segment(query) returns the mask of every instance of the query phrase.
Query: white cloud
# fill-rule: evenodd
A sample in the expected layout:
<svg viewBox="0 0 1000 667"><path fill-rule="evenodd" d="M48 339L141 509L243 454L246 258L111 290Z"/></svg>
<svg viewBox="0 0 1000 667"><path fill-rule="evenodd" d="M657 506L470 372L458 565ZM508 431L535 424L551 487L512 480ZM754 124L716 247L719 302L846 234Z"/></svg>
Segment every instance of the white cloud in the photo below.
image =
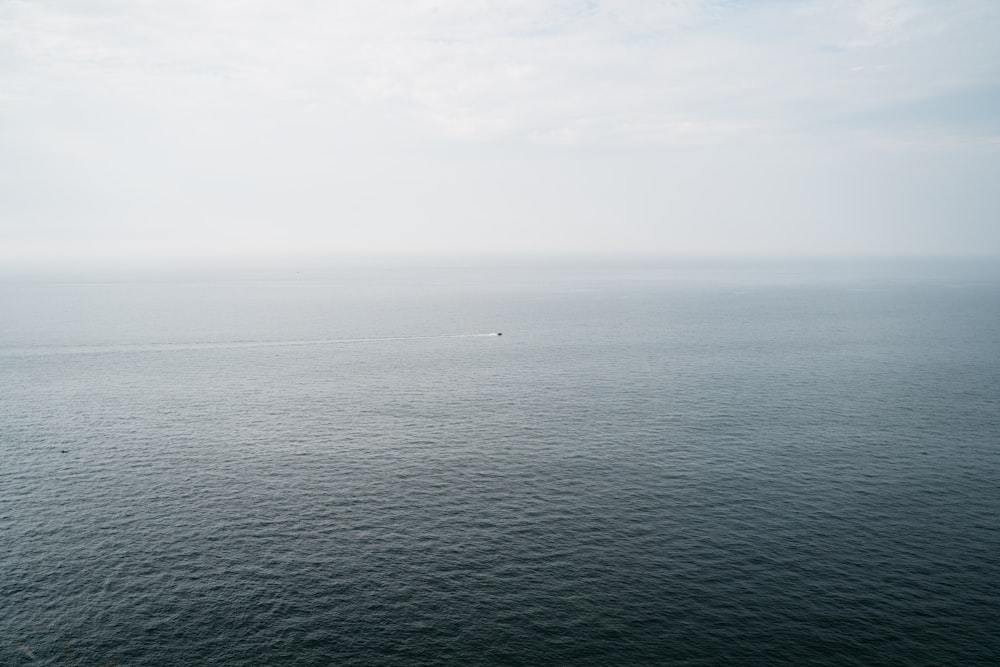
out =
<svg viewBox="0 0 1000 667"><path fill-rule="evenodd" d="M910 204L866 206L876 194L844 175L843 165L908 151L914 164L931 164L941 152L969 156L969 169L982 169L982 156L996 155L1000 125L985 112L965 120L941 99L989 101L1000 86L999 6L991 0L958 0L948 3L851 0L747 3L710 0L371 0L356 4L311 0L6 0L0 9L0 238L211 238L220 245L238 232L251 247L268 239L351 248L519 247L518 234L540 247L559 248L573 219L576 246L650 249L732 247L732 225L744 224L763 249L802 250L842 221L830 209L883 225L864 211L914 213ZM789 221L810 211L806 195L771 187L810 164L800 190L843 193L829 200L810 236ZM747 182L774 196L706 202L719 191L740 192ZM977 216L992 215L996 196L957 189L982 201ZM969 247L998 242L979 228ZM706 173L713 160L743 166ZM649 168L663 175L660 181L639 173ZM399 222L410 215L421 229Z"/></svg>
<svg viewBox="0 0 1000 667"><path fill-rule="evenodd" d="M8 3L5 8L7 55L19 64L6 77L11 89L31 96L46 88L81 96L105 96L122 104L201 105L211 109L231 98L237 105L257 101L332 107L365 115L402 117L431 133L466 139L529 139L572 131L583 140L630 137L639 141L691 140L693 128L706 127L706 138L715 138L719 127L761 127L762 117L776 130L803 112L802 105L875 105L904 96L918 96L943 85L966 85L995 79L993 45L985 42L984 19L996 28L999 13L983 3L948 3L947 8L885 0L856 3L773 3L730 7L710 2L402 2L375 0L366 3L214 2ZM654 128L649 136L635 136L638 127ZM979 43L966 43L967 32L980 37Z"/></svg>

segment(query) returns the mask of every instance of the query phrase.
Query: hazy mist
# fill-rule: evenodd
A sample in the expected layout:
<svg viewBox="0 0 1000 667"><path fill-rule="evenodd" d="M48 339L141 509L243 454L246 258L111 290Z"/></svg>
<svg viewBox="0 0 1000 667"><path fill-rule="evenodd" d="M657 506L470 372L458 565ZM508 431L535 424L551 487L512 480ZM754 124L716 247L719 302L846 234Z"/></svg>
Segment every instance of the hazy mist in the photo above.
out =
<svg viewBox="0 0 1000 667"><path fill-rule="evenodd" d="M992 0L795 2L773 1L373 1L361 3L185 1L7 1L0 4L0 260L322 253L644 253L682 255L986 255L1000 253L1000 39L1000 5Z"/></svg>

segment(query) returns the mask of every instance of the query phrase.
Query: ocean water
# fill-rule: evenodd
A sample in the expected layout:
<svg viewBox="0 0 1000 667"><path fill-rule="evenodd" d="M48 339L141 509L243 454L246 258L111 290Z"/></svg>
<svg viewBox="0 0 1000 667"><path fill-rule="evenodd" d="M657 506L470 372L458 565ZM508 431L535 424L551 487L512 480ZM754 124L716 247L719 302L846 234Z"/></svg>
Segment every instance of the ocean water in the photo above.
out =
<svg viewBox="0 0 1000 667"><path fill-rule="evenodd" d="M776 264L536 261L384 264L3 275L0 286L0 665L1000 665L1000 273L973 262Z"/></svg>

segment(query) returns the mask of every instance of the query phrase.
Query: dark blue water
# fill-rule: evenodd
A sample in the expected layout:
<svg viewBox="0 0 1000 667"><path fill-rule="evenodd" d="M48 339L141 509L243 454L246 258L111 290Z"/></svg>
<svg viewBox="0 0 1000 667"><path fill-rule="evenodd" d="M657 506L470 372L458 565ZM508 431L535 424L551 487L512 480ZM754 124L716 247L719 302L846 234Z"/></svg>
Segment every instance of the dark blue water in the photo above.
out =
<svg viewBox="0 0 1000 667"><path fill-rule="evenodd" d="M0 288L0 665L454 665L743 664L972 665L1000 662L1000 278L985 267L956 264L824 265L562 264L369 267L5 276Z"/></svg>

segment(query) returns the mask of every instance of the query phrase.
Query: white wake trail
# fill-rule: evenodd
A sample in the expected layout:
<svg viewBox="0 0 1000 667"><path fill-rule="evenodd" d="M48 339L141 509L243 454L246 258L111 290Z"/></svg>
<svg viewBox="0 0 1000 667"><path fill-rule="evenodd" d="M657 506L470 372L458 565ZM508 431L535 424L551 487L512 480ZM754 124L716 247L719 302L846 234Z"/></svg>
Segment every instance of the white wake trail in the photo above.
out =
<svg viewBox="0 0 1000 667"><path fill-rule="evenodd" d="M18 357L22 356L96 354L119 352L169 352L174 351L276 347L310 346L401 341L468 338L502 336L499 332L493 333L475 333L368 337L280 340L250 341L217 341L150 343L96 345L19 347L0 348L0 357Z"/></svg>

